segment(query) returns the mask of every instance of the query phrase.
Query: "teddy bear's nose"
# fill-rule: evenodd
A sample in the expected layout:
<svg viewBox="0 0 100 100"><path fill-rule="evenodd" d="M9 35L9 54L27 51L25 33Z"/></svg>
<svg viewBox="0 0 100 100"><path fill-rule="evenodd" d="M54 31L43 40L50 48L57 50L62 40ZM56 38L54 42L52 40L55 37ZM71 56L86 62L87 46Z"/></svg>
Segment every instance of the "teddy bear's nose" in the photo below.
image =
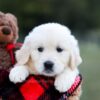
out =
<svg viewBox="0 0 100 100"><path fill-rule="evenodd" d="M11 31L9 28L5 27L2 29L2 33L5 35L8 35L12 32Z"/></svg>

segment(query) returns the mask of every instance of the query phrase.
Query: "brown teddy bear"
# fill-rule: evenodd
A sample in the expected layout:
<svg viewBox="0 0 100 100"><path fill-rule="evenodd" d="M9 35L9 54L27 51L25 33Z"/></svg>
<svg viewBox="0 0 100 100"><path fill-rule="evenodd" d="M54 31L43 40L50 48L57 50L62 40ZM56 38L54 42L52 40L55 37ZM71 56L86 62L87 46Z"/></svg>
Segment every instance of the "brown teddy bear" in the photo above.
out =
<svg viewBox="0 0 100 100"><path fill-rule="evenodd" d="M20 94L18 90L18 89L15 84L11 83L9 80L9 72L11 68L12 68L16 61L15 60L15 51L21 47L21 44L17 43L16 42L18 38L18 27L17 20L15 16L13 14L0 12L0 98L2 98L4 100L15 100L13 99L9 99L14 97L13 96L21 98ZM12 95L12 93L13 91L14 95ZM18 99L16 100L20 100L22 99Z"/></svg>

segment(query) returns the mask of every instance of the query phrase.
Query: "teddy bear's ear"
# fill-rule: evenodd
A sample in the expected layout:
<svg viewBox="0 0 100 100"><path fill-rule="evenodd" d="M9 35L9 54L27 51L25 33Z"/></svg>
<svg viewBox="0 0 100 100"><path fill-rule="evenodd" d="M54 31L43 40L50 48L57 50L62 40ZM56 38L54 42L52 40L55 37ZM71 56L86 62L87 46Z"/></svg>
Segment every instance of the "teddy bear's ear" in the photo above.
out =
<svg viewBox="0 0 100 100"><path fill-rule="evenodd" d="M16 52L16 59L18 64L26 64L28 62L30 55L31 50L30 45L30 41L28 37L28 35L25 39L25 40L22 47L21 48L21 49Z"/></svg>
<svg viewBox="0 0 100 100"><path fill-rule="evenodd" d="M12 20L17 23L17 18L15 17L16 16L10 13L6 13L6 16L7 18Z"/></svg>
<svg viewBox="0 0 100 100"><path fill-rule="evenodd" d="M0 11L0 17L3 17L4 15L4 13Z"/></svg>
<svg viewBox="0 0 100 100"><path fill-rule="evenodd" d="M73 41L71 43L71 47L69 61L69 66L72 70L73 69L79 65L81 64L82 60L82 58L81 58L79 49L78 42L74 37L72 37Z"/></svg>

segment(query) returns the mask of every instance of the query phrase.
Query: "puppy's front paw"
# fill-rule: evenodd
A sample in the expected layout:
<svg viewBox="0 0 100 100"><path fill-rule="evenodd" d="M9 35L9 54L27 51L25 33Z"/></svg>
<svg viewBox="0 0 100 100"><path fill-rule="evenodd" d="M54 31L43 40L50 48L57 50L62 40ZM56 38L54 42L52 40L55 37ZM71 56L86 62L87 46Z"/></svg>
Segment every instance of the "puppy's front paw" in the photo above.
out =
<svg viewBox="0 0 100 100"><path fill-rule="evenodd" d="M69 88L70 90L70 88L74 82L74 79L70 79L69 77L66 77L62 75L58 77L57 77L54 84L56 89L60 92L66 92Z"/></svg>
<svg viewBox="0 0 100 100"><path fill-rule="evenodd" d="M17 66L13 68L10 73L9 76L10 81L11 81L15 83L22 82L26 79L29 74L28 70L24 67L26 66Z"/></svg>

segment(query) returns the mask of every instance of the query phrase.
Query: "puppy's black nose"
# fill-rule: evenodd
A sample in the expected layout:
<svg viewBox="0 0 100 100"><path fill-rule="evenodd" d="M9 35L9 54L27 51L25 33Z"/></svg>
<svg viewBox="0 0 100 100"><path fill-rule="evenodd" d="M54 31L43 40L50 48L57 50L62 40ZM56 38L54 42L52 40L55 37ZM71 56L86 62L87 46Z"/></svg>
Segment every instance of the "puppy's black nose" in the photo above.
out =
<svg viewBox="0 0 100 100"><path fill-rule="evenodd" d="M52 70L54 63L50 61L46 61L45 63L44 61L44 66L46 70Z"/></svg>
<svg viewBox="0 0 100 100"><path fill-rule="evenodd" d="M8 35L12 32L11 31L8 27L4 27L2 30L2 32L4 35Z"/></svg>

